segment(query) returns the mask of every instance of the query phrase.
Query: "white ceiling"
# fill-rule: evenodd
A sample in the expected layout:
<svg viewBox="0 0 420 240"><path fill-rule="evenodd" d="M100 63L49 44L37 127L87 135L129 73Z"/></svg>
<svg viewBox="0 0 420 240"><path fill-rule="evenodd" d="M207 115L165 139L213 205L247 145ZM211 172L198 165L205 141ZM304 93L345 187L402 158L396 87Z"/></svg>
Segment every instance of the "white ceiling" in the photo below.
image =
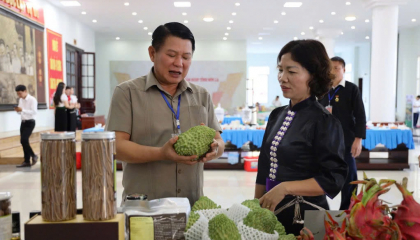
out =
<svg viewBox="0 0 420 240"><path fill-rule="evenodd" d="M278 52L282 45L295 37L302 38L315 38L317 29L338 29L345 33L337 38L336 46L344 46L350 44L357 44L370 41L364 38L370 36L372 23L371 10L365 9L362 0L295 0L304 3L300 8L283 8L284 3L290 0L190 0L192 6L188 8L174 8L173 1L167 0L78 0L82 5L78 7L63 7L59 0L48 0L52 3L90 27L97 33L97 38L103 38L113 40L118 36L123 40L150 40L148 32L152 32L158 25L173 21L183 22L188 19L187 26L191 29L197 40L221 40L229 32L228 40L247 40L248 52ZM401 5L399 13L399 28L408 28L420 25L420 0L409 0L406 5ZM210 23L204 22L202 18L212 16L215 20ZM345 21L345 16L355 16L356 20L352 22ZM125 6L124 2L129 2L129 6ZM82 15L81 11L85 11L87 15ZM132 12L137 12L136 16L132 16ZM237 16L232 16L232 12L236 12ZM412 18L416 18L417 22L412 22ZM97 19L97 23L92 23L93 19ZM365 23L365 19L369 19L370 23ZM352 31L351 26L355 26L357 28ZM346 5L346 2L351 2L351 5ZM234 4L240 2L240 7ZM274 20L280 21L275 25ZM322 19L325 23L318 23ZM137 23L140 19L144 23ZM143 30L146 26L149 30ZM264 40L258 40L261 36ZM285 11L286 15L280 13ZM335 11L336 15L330 13ZM231 26L231 30L226 29ZM302 31L306 35L301 35ZM183 16L184 11L187 15ZM231 19L234 23L230 24ZM314 29L310 30L311 25Z"/></svg>

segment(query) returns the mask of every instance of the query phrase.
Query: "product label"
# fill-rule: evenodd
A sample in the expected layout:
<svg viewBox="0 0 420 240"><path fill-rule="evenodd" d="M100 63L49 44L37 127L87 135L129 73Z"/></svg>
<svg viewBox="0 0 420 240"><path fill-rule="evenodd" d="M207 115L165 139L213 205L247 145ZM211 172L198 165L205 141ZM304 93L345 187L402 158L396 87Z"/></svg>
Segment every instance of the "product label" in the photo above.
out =
<svg viewBox="0 0 420 240"><path fill-rule="evenodd" d="M129 217L130 233L130 240L163 240L172 239L181 240L185 239L184 234L185 229L186 225L186 216L185 212L180 214L167 214L157 215L149 217L133 216ZM140 219L152 219L152 225L150 225L150 222L146 222L146 220L138 220ZM133 220L135 220L134 223L134 230L133 227ZM151 231L152 235L150 235L149 231ZM153 238L146 238L151 236Z"/></svg>
<svg viewBox="0 0 420 240"><path fill-rule="evenodd" d="M10 240L12 237L12 215L6 215L8 216L4 216L0 217L0 240Z"/></svg>
<svg viewBox="0 0 420 240"><path fill-rule="evenodd" d="M130 240L154 240L154 231L153 218L151 217L131 217L130 220Z"/></svg>

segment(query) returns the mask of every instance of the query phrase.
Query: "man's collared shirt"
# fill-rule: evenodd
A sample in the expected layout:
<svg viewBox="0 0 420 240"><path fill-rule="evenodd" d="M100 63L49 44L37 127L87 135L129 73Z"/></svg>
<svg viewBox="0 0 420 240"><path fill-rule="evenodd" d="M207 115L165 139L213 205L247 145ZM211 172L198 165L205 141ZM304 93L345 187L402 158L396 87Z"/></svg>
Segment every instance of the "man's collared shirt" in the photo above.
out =
<svg viewBox="0 0 420 240"><path fill-rule="evenodd" d="M212 100L209 93L202 87L189 83L184 80L181 81L174 96L170 96L161 86L155 77L152 69L148 75L122 83L116 87L113 95L106 127L110 131L118 131L130 134L130 141L146 146L161 147L177 132L176 119L174 115L160 93L163 92L174 110L178 111L178 98L181 94L180 114L179 118L182 132L202 123L215 130L221 132L221 128L215 115ZM148 199L153 199L169 197L187 197L192 204L203 195L203 163L192 165L178 164L172 161L163 159L160 161L136 164L128 163L123 163L123 201L126 195L136 193L148 195Z"/></svg>
<svg viewBox="0 0 420 240"><path fill-rule="evenodd" d="M37 113L38 102L37 101L34 97L29 94L28 93L25 99L21 98L20 97L18 107L22 108L22 112L18 113L21 115L21 120L34 120Z"/></svg>

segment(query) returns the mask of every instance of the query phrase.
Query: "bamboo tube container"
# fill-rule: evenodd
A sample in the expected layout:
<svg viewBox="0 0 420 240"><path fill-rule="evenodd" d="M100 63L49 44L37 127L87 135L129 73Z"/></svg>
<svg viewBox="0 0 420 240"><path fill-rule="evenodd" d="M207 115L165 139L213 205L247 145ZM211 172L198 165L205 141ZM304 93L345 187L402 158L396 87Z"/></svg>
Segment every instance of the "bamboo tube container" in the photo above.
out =
<svg viewBox="0 0 420 240"><path fill-rule="evenodd" d="M54 222L70 220L76 218L77 205L76 196L76 151L75 132L65 132L63 133L41 133L41 174L42 196L42 217L44 221Z"/></svg>
<svg viewBox="0 0 420 240"><path fill-rule="evenodd" d="M89 132L87 133L82 133L82 177L83 199L83 216L85 220L97 221L113 219L117 214L116 191L116 164L115 155L116 149L114 132Z"/></svg>

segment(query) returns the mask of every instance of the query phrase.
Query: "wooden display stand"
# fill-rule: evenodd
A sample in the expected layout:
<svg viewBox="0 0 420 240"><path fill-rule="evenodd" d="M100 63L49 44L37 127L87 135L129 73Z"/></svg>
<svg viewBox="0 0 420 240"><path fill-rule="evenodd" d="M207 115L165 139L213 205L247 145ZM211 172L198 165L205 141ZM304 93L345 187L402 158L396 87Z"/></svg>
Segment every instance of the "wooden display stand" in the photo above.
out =
<svg viewBox="0 0 420 240"><path fill-rule="evenodd" d="M118 214L114 219L105 221L85 221L82 215L77 215L75 220L59 222L45 222L39 214L30 219L25 225L25 240L54 240L58 239L63 240L89 240L96 239L119 240L124 240L125 232L125 218L124 214Z"/></svg>
<svg viewBox="0 0 420 240"><path fill-rule="evenodd" d="M399 144L396 149L390 150L384 147L378 147L370 151L364 148L363 148L360 156L356 159L357 169L360 170L401 170L405 168L409 168L408 158L409 154L408 148L403 144ZM377 154L387 156L386 158L377 158L370 156Z"/></svg>

